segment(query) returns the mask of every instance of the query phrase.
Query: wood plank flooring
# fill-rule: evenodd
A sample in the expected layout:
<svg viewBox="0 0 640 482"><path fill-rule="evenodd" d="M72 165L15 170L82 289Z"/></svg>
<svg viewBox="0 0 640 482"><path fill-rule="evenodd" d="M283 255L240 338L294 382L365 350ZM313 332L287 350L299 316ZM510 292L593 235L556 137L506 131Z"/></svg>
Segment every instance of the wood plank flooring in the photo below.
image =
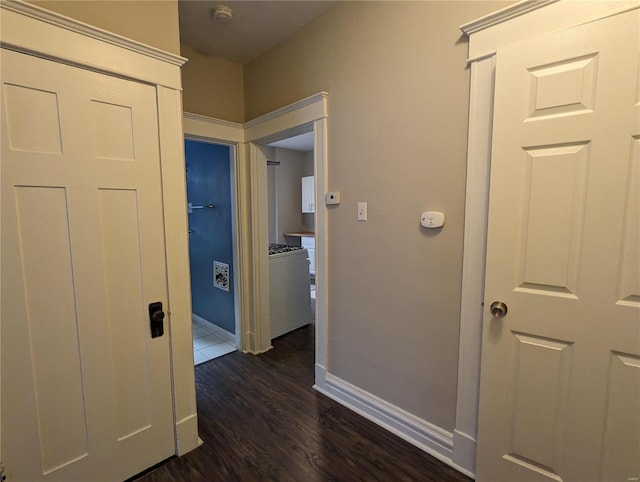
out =
<svg viewBox="0 0 640 482"><path fill-rule="evenodd" d="M307 326L274 340L272 351L256 356L236 352L195 367L200 438L204 440L204 445L180 458L175 458L136 480L145 482L240 481L443 481L467 482L472 480L314 390L314 353L313 326Z"/></svg>

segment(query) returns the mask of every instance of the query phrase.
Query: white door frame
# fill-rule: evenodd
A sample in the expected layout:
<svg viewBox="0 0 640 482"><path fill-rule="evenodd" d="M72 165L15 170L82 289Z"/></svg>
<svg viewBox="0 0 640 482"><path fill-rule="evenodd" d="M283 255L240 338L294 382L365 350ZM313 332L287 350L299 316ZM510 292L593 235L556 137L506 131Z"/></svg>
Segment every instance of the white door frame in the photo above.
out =
<svg viewBox="0 0 640 482"><path fill-rule="evenodd" d="M538 35L567 28L639 7L637 1L597 2L569 2L554 0L526 0L459 27L469 38L469 53L468 60L471 70L465 223L458 378L456 424L454 431L454 443L453 462L475 474L475 469L481 349L489 185L489 176L491 160L493 100L496 59L496 49Z"/></svg>
<svg viewBox="0 0 640 482"><path fill-rule="evenodd" d="M158 105L159 135L168 282L168 335L170 339L171 353L176 455L182 455L197 447L198 443L191 323L187 230L186 209L186 187L184 181L183 135L181 125L181 75L180 68L187 59L111 33L27 3L9 1L0 3L1 16L0 45L4 48L89 70L155 85Z"/></svg>
<svg viewBox="0 0 640 482"><path fill-rule="evenodd" d="M230 147L231 200L232 218L232 265L234 296L235 346L243 352L241 343L243 330L243 321L240 290L239 265L239 245L241 237L238 231L239 220L238 215L239 194L240 188L236 173L240 170L241 154L242 125L230 122L217 120L191 113L184 113L183 120L183 127L185 139L226 146ZM235 138L224 140L220 138L225 136Z"/></svg>
<svg viewBox="0 0 640 482"><path fill-rule="evenodd" d="M252 172L252 212L260 214L254 220L253 252L259 254L255 264L256 319L255 342L256 353L271 349L271 330L269 316L269 288L268 255L266 247L268 243L267 183L266 156L263 146L271 142L312 130L314 134L314 165L316 209L315 218L316 262L316 363L315 367L316 384L323 384L327 369L327 327L326 318L328 302L327 295L327 243L326 210L324 206L324 194L327 188L327 111L328 93L322 92L247 122L245 126Z"/></svg>
<svg viewBox="0 0 640 482"><path fill-rule="evenodd" d="M271 346L269 311L268 232L266 155L264 145L305 131L314 131L314 166L316 206L324 206L324 195L327 185L327 108L328 94L322 92L262 116L243 124L239 124L189 113L184 113L184 130L187 137L204 139L236 146L236 155L234 163L237 237L238 325L238 348L245 352L256 354L269 350ZM326 209L316 209L315 219L316 249L316 385L324 385L327 361L327 261L326 250L327 244Z"/></svg>

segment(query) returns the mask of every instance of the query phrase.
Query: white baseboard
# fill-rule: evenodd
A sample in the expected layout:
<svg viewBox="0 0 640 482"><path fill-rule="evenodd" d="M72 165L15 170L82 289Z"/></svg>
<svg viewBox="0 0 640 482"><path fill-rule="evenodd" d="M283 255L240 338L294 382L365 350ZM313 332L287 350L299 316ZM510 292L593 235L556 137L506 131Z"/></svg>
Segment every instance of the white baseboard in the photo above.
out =
<svg viewBox="0 0 640 482"><path fill-rule="evenodd" d="M423 420L410 413L327 372L324 366L316 365L316 383L313 387L318 391L389 431L457 470L470 477L475 478L474 474L453 460L454 452L454 435L450 432Z"/></svg>
<svg viewBox="0 0 640 482"><path fill-rule="evenodd" d="M176 423L176 450L176 455L181 456L197 448L202 443L198 435L197 414L193 414L184 418Z"/></svg>
<svg viewBox="0 0 640 482"><path fill-rule="evenodd" d="M209 327L213 333L223 339L227 342L237 347L236 340L236 335L218 326L212 322L192 312L192 320L207 323L211 326Z"/></svg>

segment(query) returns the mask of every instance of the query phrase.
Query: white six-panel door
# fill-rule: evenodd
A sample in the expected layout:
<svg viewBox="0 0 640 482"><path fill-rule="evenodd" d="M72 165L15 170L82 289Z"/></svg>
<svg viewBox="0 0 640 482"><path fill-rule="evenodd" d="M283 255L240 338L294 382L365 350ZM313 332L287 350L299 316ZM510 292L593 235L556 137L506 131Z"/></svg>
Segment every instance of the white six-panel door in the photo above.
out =
<svg viewBox="0 0 640 482"><path fill-rule="evenodd" d="M168 335L150 339L148 303L168 300L163 229L156 88L2 49L2 358L2 455L11 481L55 480L122 480L172 455L175 451Z"/></svg>
<svg viewBox="0 0 640 482"><path fill-rule="evenodd" d="M484 326L483 333L477 472L478 481L625 481L640 477L640 75L639 71L640 15L636 10L497 50L497 58ZM509 309L503 318L494 318L489 311L492 301L503 301Z"/></svg>

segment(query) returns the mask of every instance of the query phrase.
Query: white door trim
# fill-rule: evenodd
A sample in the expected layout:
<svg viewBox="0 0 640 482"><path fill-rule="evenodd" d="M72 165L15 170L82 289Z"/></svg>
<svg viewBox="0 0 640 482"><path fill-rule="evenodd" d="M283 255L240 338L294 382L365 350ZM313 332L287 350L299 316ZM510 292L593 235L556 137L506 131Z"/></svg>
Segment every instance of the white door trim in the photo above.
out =
<svg viewBox="0 0 640 482"><path fill-rule="evenodd" d="M250 148L250 161L252 177L253 211L260 213L258 219L254 219L254 253L258 253L259 260L254 262L256 299L254 304L255 310L255 352L267 351L271 346L269 315L268 267L268 254L265 247L268 242L266 179L266 162L259 162L264 156L260 146L310 129L314 131L314 155L315 201L317 207L315 215L316 260L316 384L324 387L327 370L327 321L328 303L327 280L327 239L326 210L324 202L324 194L327 190L327 147L328 93L322 92L252 120L245 124L245 138Z"/></svg>
<svg viewBox="0 0 640 482"><path fill-rule="evenodd" d="M456 421L452 461L475 474L478 406L480 375L480 355L482 340L482 321L485 267L489 182L491 158L493 101L496 49L537 35L567 28L639 7L637 1L599 2L571 2L526 0L459 27L469 37L469 61L471 72L464 246Z"/></svg>
<svg viewBox="0 0 640 482"><path fill-rule="evenodd" d="M185 134L195 139L199 138L229 144L238 145L245 142L244 126L242 124L209 117L192 113L184 112L183 117L183 129Z"/></svg>
<svg viewBox="0 0 640 482"><path fill-rule="evenodd" d="M173 377L173 394L176 454L181 455L198 446L192 339L190 318L191 314L189 283L188 248L186 232L186 192L184 180L184 160L182 143L181 66L187 59L122 37L27 3L9 1L0 3L1 14L0 45L5 48L86 69L156 85L160 138L160 149L168 278L168 308L169 318L167 334L170 338Z"/></svg>
<svg viewBox="0 0 640 482"><path fill-rule="evenodd" d="M488 56L494 55L497 48L517 42L541 34L560 30L635 8L638 4L637 0L626 0L583 2L548 0L525 0L460 26L460 30L469 37L468 61L472 62Z"/></svg>
<svg viewBox="0 0 640 482"><path fill-rule="evenodd" d="M476 443L478 411L480 360L481 351L487 224L493 100L493 87L495 67L495 57L491 56L471 64L471 94L469 112L469 123L465 217L460 330L456 416L456 426L453 432L453 448L452 461L475 474Z"/></svg>
<svg viewBox="0 0 640 482"><path fill-rule="evenodd" d="M243 145L244 137L244 130L242 125L237 123L215 119L200 115L185 112L183 116L183 127L185 139L197 140L230 146L231 151L232 215L232 237L235 323L235 345L241 351L249 351L243 342L248 339L246 335L247 328L247 306L245 301L247 290L247 281L252 273L248 270L251 261L246 259L246 252L240 249L248 234L242 227L239 212L246 202L239 175L242 171L245 163ZM240 271L240 266L244 267L244 271Z"/></svg>

